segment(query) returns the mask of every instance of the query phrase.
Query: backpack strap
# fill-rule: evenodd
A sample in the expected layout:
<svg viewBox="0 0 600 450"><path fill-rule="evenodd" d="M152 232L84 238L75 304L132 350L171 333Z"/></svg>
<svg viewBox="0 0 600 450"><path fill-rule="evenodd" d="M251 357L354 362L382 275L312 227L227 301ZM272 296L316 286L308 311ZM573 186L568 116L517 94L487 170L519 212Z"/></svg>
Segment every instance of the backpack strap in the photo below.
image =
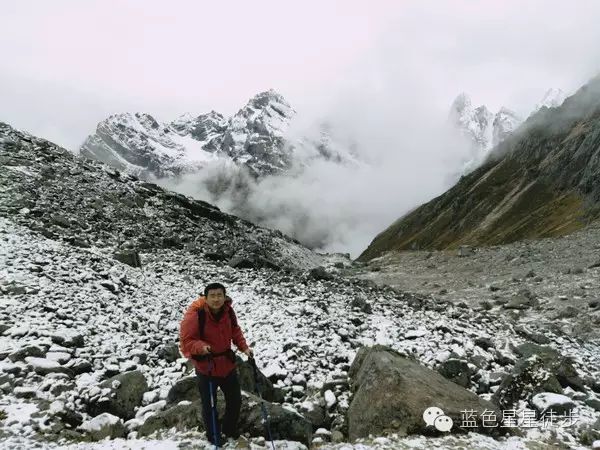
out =
<svg viewBox="0 0 600 450"><path fill-rule="evenodd" d="M204 339L204 331L206 319L206 313L203 307L197 310L198 317L199 329L199 335L200 339Z"/></svg>
<svg viewBox="0 0 600 450"><path fill-rule="evenodd" d="M230 305L229 310L230 319L232 327L232 328L236 328L238 325L237 318L234 311L232 307Z"/></svg>

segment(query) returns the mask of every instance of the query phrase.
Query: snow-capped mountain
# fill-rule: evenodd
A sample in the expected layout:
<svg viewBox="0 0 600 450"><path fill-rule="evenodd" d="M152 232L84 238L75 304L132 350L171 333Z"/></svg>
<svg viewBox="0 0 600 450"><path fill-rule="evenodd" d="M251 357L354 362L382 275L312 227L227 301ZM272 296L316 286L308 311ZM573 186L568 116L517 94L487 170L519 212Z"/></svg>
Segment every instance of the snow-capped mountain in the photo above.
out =
<svg viewBox="0 0 600 450"><path fill-rule="evenodd" d="M502 107L496 114L492 126L492 147L494 147L508 136L513 133L516 128L524 121L514 112L508 108Z"/></svg>
<svg viewBox="0 0 600 450"><path fill-rule="evenodd" d="M330 142L314 142L309 139L291 140L286 136L296 112L282 96L272 89L256 95L232 117L227 118L215 111L197 116L186 113L170 123L160 123L149 114L137 113L128 113L112 115L98 125L96 133L88 137L80 149L80 155L104 162L118 169L143 177L149 174L161 178L199 170L212 162L227 162L246 167L255 176L282 173L296 165L304 166L315 158L324 158L339 162L353 163L356 157L347 150Z"/></svg>
<svg viewBox="0 0 600 450"><path fill-rule="evenodd" d="M470 98L466 93L460 93L452 104L449 113L449 122L454 127L471 143L470 154L463 166L463 173L468 173L482 162L493 148L514 132L525 120L507 107L502 107L494 114L484 105L474 107ZM561 106L567 95L560 89L552 88L546 92L541 101L537 103L528 117L535 113L543 107L551 108Z"/></svg>
<svg viewBox="0 0 600 450"><path fill-rule="evenodd" d="M214 127L219 126L218 115L207 114L185 122L181 118L171 124L161 124L148 114L138 113L125 113L110 116L99 124L95 134L88 137L80 149L80 155L101 161L121 170L143 177L148 171L158 177L162 177L201 167L208 161L213 161L220 157L214 142ZM203 135L205 139L197 139Z"/></svg>
<svg viewBox="0 0 600 450"><path fill-rule="evenodd" d="M496 145L515 129L523 120L514 112L507 108L503 107L495 114L491 112L485 105L474 107L470 98L466 93L461 93L454 101L450 109L449 118L450 122L455 126L473 143L473 147L479 151L487 151Z"/></svg>
<svg viewBox="0 0 600 450"><path fill-rule="evenodd" d="M553 108L559 106L563 103L566 98L566 94L561 89L555 88L550 88L545 94L541 101L537 103L532 112L532 114L538 111L543 107Z"/></svg>

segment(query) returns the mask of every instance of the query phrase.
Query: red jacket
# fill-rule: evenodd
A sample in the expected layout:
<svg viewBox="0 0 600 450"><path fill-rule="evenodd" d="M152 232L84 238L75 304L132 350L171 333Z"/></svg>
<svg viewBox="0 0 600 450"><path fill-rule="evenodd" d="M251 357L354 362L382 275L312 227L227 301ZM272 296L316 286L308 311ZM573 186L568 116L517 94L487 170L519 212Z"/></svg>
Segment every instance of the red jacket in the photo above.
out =
<svg viewBox="0 0 600 450"><path fill-rule="evenodd" d="M191 358L195 355L204 355L204 347L209 344L213 353L220 353L230 349L232 341L240 351L245 351L248 347L240 326L232 327L230 312L232 301L227 295L219 321L217 321L210 310L204 296L201 296L191 304L186 311L180 325L180 348L183 355L191 360L193 364L200 373L208 375L209 364L208 360L199 361ZM218 377L226 377L235 367L235 363L224 355L215 357L212 375ZM202 307L205 311L204 338L200 339L198 311Z"/></svg>

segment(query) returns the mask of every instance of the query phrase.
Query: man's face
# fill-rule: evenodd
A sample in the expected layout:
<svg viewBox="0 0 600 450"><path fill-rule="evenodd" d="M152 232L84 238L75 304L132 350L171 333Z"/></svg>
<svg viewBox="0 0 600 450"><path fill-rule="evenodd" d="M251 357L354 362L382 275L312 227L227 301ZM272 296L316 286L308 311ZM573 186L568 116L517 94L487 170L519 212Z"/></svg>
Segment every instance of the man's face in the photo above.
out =
<svg viewBox="0 0 600 450"><path fill-rule="evenodd" d="M208 304L211 309L218 309L222 307L225 301L225 294L222 289L210 289L207 294L206 300Z"/></svg>

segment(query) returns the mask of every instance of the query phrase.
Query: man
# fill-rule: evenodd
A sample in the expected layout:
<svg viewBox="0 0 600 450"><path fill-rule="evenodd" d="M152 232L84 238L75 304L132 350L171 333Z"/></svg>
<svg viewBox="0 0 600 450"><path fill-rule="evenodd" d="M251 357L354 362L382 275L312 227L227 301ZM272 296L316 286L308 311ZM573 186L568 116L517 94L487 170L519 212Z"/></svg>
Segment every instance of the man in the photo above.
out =
<svg viewBox="0 0 600 450"><path fill-rule="evenodd" d="M202 405L202 414L208 440L216 445L220 445L220 437L221 431L227 437L236 439L240 436L237 429L241 402L241 391L235 367L235 356L231 348L232 340L238 349L248 356L252 356L252 351L247 344L232 307L232 299L227 296L225 287L219 283L211 283L205 287L204 294L192 303L185 313L180 326L180 347L183 355L192 360L198 380ZM222 425L217 420L216 427L216 436L213 436L213 419L211 407L211 381L214 404L216 409L216 386L220 387L224 395L226 404Z"/></svg>

